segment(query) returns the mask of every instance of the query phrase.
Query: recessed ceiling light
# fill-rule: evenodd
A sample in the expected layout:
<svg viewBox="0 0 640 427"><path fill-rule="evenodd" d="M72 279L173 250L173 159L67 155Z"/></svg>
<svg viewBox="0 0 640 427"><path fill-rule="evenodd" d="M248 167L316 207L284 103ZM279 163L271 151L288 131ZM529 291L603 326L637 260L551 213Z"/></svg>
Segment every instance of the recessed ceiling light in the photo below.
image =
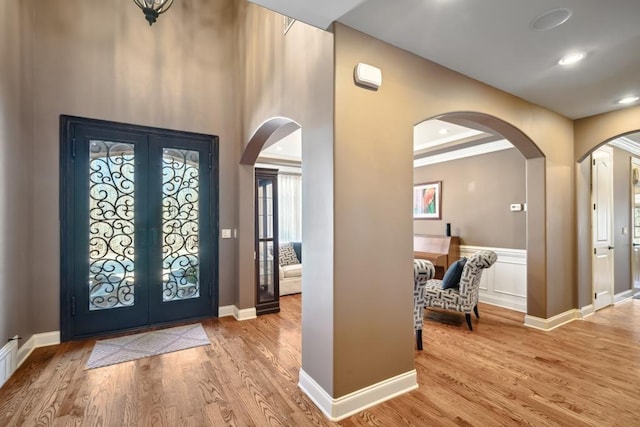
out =
<svg viewBox="0 0 640 427"><path fill-rule="evenodd" d="M564 8L559 8L546 11L533 20L531 24L531 28L537 31L544 31L549 30L563 24L569 20L573 13L572 9Z"/></svg>
<svg viewBox="0 0 640 427"><path fill-rule="evenodd" d="M445 128L441 128L438 132L440 135L444 135L448 134L449 130Z"/></svg>
<svg viewBox="0 0 640 427"><path fill-rule="evenodd" d="M631 96L620 99L618 102L618 104L630 104L635 102L639 100L640 98L639 96Z"/></svg>
<svg viewBox="0 0 640 427"><path fill-rule="evenodd" d="M580 53L573 53L565 56L560 59L558 63L560 65L569 65L574 64L584 59L586 55L584 53L578 52Z"/></svg>

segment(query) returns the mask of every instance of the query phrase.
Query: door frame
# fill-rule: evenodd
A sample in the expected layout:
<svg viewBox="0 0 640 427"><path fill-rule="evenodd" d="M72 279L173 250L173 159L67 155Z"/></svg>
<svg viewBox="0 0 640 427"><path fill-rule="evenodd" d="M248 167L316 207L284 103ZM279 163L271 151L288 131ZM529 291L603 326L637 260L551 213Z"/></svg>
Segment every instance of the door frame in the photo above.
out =
<svg viewBox="0 0 640 427"><path fill-rule="evenodd" d="M218 317L219 297L219 155L219 136L110 121L66 115L60 115L60 138L59 161L60 166L59 189L60 257L60 330L62 342L82 338L74 335L73 324L74 305L73 292L74 263L64 254L74 254L73 245L73 229L66 224L73 223L74 213L74 200L72 188L74 175L73 155L75 150L75 141L73 133L74 126L80 125L105 128L111 130L159 137L188 138L208 141L211 145L211 155L208 160L211 167L210 180L210 225L211 257L205 262L211 262L211 290L209 298L210 310L208 316ZM148 329L150 325L117 331L121 332ZM193 319L181 319L180 322Z"/></svg>
<svg viewBox="0 0 640 427"><path fill-rule="evenodd" d="M591 239L592 257L592 277L591 284L592 304L594 312L614 304L615 298L615 272L614 231L614 211L615 207L613 191L613 177L614 179L613 168L614 161L613 154L613 148L607 145L603 145L592 152L590 157L591 177L591 203L593 207L592 213L591 230ZM596 286L596 263L594 258L598 256L595 241L595 231L596 223L595 216L597 212L597 204L594 198L594 174L593 170L597 161L594 156L598 151L607 152L610 162L609 177L608 202L610 214L608 225L608 234L609 238L608 249L611 269L610 274L609 285L607 291L609 293L610 303L597 308L597 298L598 290Z"/></svg>
<svg viewBox="0 0 640 427"><path fill-rule="evenodd" d="M630 238L631 242L630 249L631 285L632 297L636 295L637 290L634 273L636 273L634 266L635 264L635 248L634 244L635 228L635 187L636 185L634 181L634 170L640 171L640 158L636 157L632 154L630 161L630 185L631 189L630 204ZM640 180L640 175L636 178Z"/></svg>

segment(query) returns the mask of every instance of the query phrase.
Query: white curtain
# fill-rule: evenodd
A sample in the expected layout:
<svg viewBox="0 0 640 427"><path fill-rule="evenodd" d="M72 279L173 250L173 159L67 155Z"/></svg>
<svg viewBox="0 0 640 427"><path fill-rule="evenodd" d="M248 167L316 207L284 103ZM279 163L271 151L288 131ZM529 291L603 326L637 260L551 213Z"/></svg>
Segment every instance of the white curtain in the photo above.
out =
<svg viewBox="0 0 640 427"><path fill-rule="evenodd" d="M302 177L298 175L282 173L278 175L278 216L279 238L279 243L290 242L298 242L302 241L302 230L301 226L302 218L302 206L301 202L302 192Z"/></svg>

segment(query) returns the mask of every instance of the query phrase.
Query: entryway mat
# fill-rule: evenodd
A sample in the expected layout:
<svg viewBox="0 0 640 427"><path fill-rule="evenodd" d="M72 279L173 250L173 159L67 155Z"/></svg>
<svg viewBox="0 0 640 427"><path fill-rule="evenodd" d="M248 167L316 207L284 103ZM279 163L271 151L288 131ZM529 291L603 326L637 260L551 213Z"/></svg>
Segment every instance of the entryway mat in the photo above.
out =
<svg viewBox="0 0 640 427"><path fill-rule="evenodd" d="M210 341L201 324L187 325L114 338L97 341L87 363L87 369L97 368L142 358L186 349L198 346L209 345Z"/></svg>

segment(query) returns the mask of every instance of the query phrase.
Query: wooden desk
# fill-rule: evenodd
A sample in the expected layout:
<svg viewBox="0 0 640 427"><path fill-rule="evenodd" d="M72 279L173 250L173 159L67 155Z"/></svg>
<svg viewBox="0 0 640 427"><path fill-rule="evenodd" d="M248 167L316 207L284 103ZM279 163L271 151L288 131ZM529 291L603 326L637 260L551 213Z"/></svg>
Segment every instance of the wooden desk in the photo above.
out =
<svg viewBox="0 0 640 427"><path fill-rule="evenodd" d="M414 235L414 258L430 260L436 269L436 273L435 278L442 279L444 273L452 263L459 259L459 236Z"/></svg>

